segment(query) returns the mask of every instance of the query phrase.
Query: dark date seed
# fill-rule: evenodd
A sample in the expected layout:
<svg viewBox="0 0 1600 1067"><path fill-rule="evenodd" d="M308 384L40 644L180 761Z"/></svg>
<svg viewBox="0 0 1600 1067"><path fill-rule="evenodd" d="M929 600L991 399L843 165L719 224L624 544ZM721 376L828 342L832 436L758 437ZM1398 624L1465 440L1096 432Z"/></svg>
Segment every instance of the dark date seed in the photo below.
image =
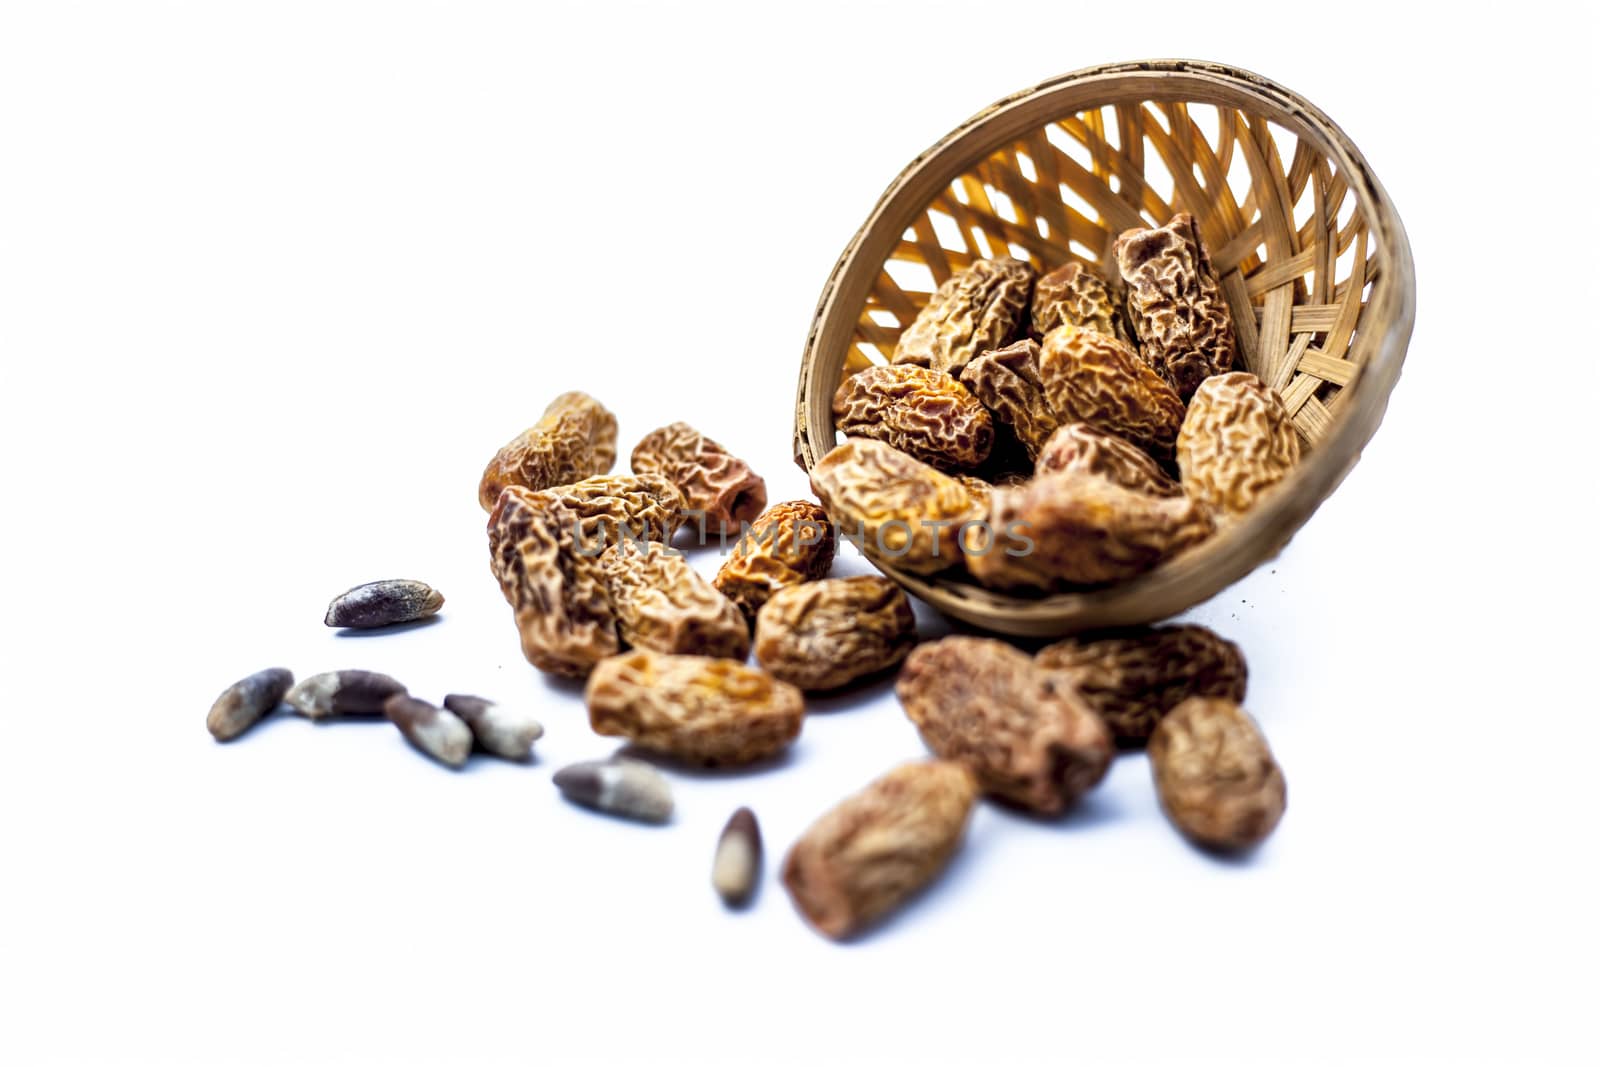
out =
<svg viewBox="0 0 1600 1067"><path fill-rule="evenodd" d="M325 616L325 626L364 629L381 627L428 618L438 612L444 603L444 596L424 582L407 579L388 579L369 583L355 587L341 594L330 603Z"/></svg>

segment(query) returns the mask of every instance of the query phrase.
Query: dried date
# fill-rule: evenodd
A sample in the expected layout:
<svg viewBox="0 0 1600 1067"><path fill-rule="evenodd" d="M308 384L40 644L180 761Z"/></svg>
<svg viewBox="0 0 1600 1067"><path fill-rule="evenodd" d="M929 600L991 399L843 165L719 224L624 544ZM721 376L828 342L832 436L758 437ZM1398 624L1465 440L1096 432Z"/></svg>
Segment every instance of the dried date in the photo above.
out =
<svg viewBox="0 0 1600 1067"><path fill-rule="evenodd" d="M485 511L493 511L504 488L516 486L536 491L577 481L608 472L615 461L617 449L617 421L595 398L577 391L562 394L547 407L539 422L502 447L489 463L480 480L479 501Z"/></svg>
<svg viewBox="0 0 1600 1067"><path fill-rule="evenodd" d="M837 429L847 435L874 438L929 464L947 470L977 467L988 457L994 442L994 427L990 413L967 388L947 374L910 364L870 367L843 380L831 403Z"/></svg>
<svg viewBox="0 0 1600 1067"><path fill-rule="evenodd" d="M750 648L749 625L737 606L697 573L681 554L659 543L621 543L606 550L600 561L622 641L629 646L667 653L704 655L744 660Z"/></svg>
<svg viewBox="0 0 1600 1067"><path fill-rule="evenodd" d="M987 552L968 553L969 572L983 585L1001 589L1022 588L1050 589L1063 584L1098 584L1132 578L1208 537L1214 528L1207 511L1185 496L1158 497L1128 489L1096 475L1076 471L1038 476L1022 489L997 491L992 500L989 522L998 539Z"/></svg>
<svg viewBox="0 0 1600 1067"><path fill-rule="evenodd" d="M1059 814L1103 779L1114 752L1108 728L1063 677L1038 667L1028 655L998 640L956 636L919 646L909 657L896 684L896 695L925 742L937 756L969 764L985 792L1043 814Z"/></svg>
<svg viewBox="0 0 1600 1067"><path fill-rule="evenodd" d="M1247 668L1239 647L1202 626L1185 624L1139 629L1096 636L1076 636L1045 647L1035 656L1038 666L1063 673L1072 687L1106 721L1120 747L1142 747L1163 716L1191 696L1219 697L1242 702L1246 691Z"/></svg>
<svg viewBox="0 0 1600 1067"><path fill-rule="evenodd" d="M512 606L525 658L540 670L571 677L584 677L599 660L618 651L620 645L598 555L580 550L575 540L579 519L572 510L548 497L519 488L509 488L502 495L488 523L491 568L508 603Z"/></svg>
<svg viewBox="0 0 1600 1067"><path fill-rule="evenodd" d="M789 587L774 594L759 613L755 633L755 651L758 662L775 677L808 691L832 690L899 664L915 643L915 619L908 597L893 583L876 575L822 580Z"/></svg>
<svg viewBox="0 0 1600 1067"><path fill-rule="evenodd" d="M1187 399L1207 377L1229 371L1235 358L1235 333L1227 303L1192 216L1179 212L1162 228L1124 231L1112 250L1127 291L1128 316L1142 347L1142 356Z"/></svg>
<svg viewBox="0 0 1600 1067"><path fill-rule="evenodd" d="M687 510L699 516L700 539L703 544L707 536L737 529L756 518L766 506L767 494L764 480L755 474L747 464L685 422L676 422L647 434L632 451L630 463L635 474L663 476L681 491Z"/></svg>
<svg viewBox="0 0 1600 1067"><path fill-rule="evenodd" d="M927 760L898 767L845 800L817 820L790 849L783 866L782 880L798 910L814 929L832 939L850 938L907 901L941 872L959 846L976 797L976 784L970 771L960 763Z"/></svg>
<svg viewBox="0 0 1600 1067"><path fill-rule="evenodd" d="M1259 843L1275 829L1286 808L1285 778L1256 722L1231 699L1192 697L1165 715L1149 739L1149 754L1160 803L1171 821L1186 836L1203 847L1221 850L1241 849Z"/></svg>
<svg viewBox="0 0 1600 1067"><path fill-rule="evenodd" d="M602 661L591 674L585 693L592 728L600 735L625 737L640 747L661 752L690 763L710 766L744 764L769 757L792 742L800 732L805 708L800 690L762 671L733 660L700 656L666 655L646 650L634 650Z"/></svg>
<svg viewBox="0 0 1600 1067"><path fill-rule="evenodd" d="M979 353L1005 345L1018 334L1032 290L1035 273L1031 265L1010 257L978 261L943 282L899 339L891 362L915 364L944 374L957 374Z"/></svg>
<svg viewBox="0 0 1600 1067"><path fill-rule="evenodd" d="M1032 462L1060 421L1048 401L1040 373L1040 345L1031 339L1025 339L999 349L985 352L970 362L961 373L961 381L998 421L1009 428Z"/></svg>
<svg viewBox="0 0 1600 1067"><path fill-rule="evenodd" d="M1148 454L1121 438L1105 433L1083 423L1074 422L1060 427L1052 436L1038 456L1035 470L1038 475L1071 471L1078 471L1101 476L1122 487L1157 496L1179 496L1184 490Z"/></svg>
<svg viewBox="0 0 1600 1067"><path fill-rule="evenodd" d="M881 442L855 437L829 451L811 471L811 484L832 520L860 537L862 550L899 568L918 574L932 574L959 562L958 543L962 524L983 519L962 483Z"/></svg>
<svg viewBox="0 0 1600 1067"><path fill-rule="evenodd" d="M1080 421L1135 443L1159 459L1171 459L1175 440L1184 417L1184 403L1177 393L1125 343L1108 336L1068 325L1053 330L1044 340L1040 358L1040 373L1049 405L1061 422Z"/></svg>
<svg viewBox="0 0 1600 1067"><path fill-rule="evenodd" d="M1035 288L1031 306L1031 331L1039 339L1060 325L1069 324L1126 342L1130 339L1110 287L1099 275L1079 262L1073 261L1040 277Z"/></svg>
<svg viewBox="0 0 1600 1067"><path fill-rule="evenodd" d="M1284 480L1300 460L1300 446L1294 423L1275 392L1249 372L1234 372L1208 378L1194 393L1177 440L1177 457L1184 490L1219 516L1235 517L1249 510L1261 496Z"/></svg>
<svg viewBox="0 0 1600 1067"><path fill-rule="evenodd" d="M667 479L656 475L615 475L593 477L567 485L551 488L529 496L530 500L545 501L565 508L575 519L574 538L580 552L598 557L607 546L626 542L669 541L685 518L684 498L676 486Z"/></svg>
<svg viewBox="0 0 1600 1067"><path fill-rule="evenodd" d="M714 579L713 585L739 607L752 622L761 606L777 590L822 577L829 572L836 554L836 530L822 507L809 501L786 501L766 510L735 544Z"/></svg>

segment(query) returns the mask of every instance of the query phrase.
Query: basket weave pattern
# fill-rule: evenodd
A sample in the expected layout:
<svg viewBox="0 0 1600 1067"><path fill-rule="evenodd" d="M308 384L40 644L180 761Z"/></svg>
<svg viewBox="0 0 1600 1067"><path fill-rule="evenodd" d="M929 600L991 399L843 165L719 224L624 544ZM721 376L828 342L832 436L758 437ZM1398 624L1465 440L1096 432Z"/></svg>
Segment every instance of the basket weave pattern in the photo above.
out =
<svg viewBox="0 0 1600 1067"><path fill-rule="evenodd" d="M896 342L940 282L979 259L1011 254L1045 272L1075 258L1116 283L1111 244L1126 229L1162 225L1177 211L1193 214L1226 294L1238 336L1238 362L1279 392L1309 453L1287 492L1208 547L1118 588L1029 599L983 591L954 576L922 581L879 567L943 609L985 626L1017 633L1045 633L1164 617L1216 592L1279 548L1351 466L1380 418L1410 335L1414 287L1404 232L1386 196L1343 133L1306 101L1254 75L1202 62L1163 61L1094 68L1017 94L978 114L912 163L889 189L841 259L824 290L802 368L796 430L796 459L806 470L838 440L826 403L843 377L891 358Z"/></svg>

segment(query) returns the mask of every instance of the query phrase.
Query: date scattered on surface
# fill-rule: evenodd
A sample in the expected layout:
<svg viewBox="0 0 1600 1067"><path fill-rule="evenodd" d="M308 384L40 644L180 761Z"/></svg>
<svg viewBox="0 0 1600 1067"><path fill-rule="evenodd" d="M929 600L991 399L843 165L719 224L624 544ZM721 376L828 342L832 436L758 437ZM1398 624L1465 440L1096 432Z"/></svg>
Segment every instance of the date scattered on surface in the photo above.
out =
<svg viewBox="0 0 1600 1067"><path fill-rule="evenodd" d="M754 814L748 807L740 807L730 818L719 838L713 860L712 885L725 904L736 909L749 902L759 881L761 871L763 847L758 823Z"/></svg>
<svg viewBox="0 0 1600 1067"><path fill-rule="evenodd" d="M1040 277L1036 285L1031 306L1031 331L1036 338L1041 338L1057 327L1068 324L1125 341L1131 341L1110 288L1100 276L1079 262L1072 261Z"/></svg>
<svg viewBox="0 0 1600 1067"><path fill-rule="evenodd" d="M881 442L854 437L828 452L811 471L811 484L833 521L860 535L865 551L896 567L918 574L931 574L960 562L959 537L962 523L983 519L961 482Z"/></svg>
<svg viewBox="0 0 1600 1067"><path fill-rule="evenodd" d="M1060 421L1047 399L1040 373L1040 346L1033 339L1025 339L999 349L984 352L969 363L961 373L961 381L981 403L991 411L998 422L1007 426L1032 462Z"/></svg>
<svg viewBox="0 0 1600 1067"><path fill-rule="evenodd" d="M1111 735L1103 722L1063 678L1037 666L1028 655L999 640L956 636L918 646L909 657L896 684L896 695L930 749L940 757L970 765L984 791L1042 814L1059 814L1103 779L1114 753Z"/></svg>
<svg viewBox="0 0 1600 1067"><path fill-rule="evenodd" d="M752 471L749 465L686 423L676 422L649 433L634 449L629 463L636 474L663 476L681 491L688 511L703 516L703 527L691 513L690 524L700 529L702 544L706 537L740 529L741 524L753 521L767 505L765 481Z"/></svg>
<svg viewBox="0 0 1600 1067"><path fill-rule="evenodd" d="M743 660L751 647L748 621L736 605L704 579L679 552L661 544L622 543L608 548L600 561L622 641L629 646L665 653L705 655Z"/></svg>
<svg viewBox="0 0 1600 1067"><path fill-rule="evenodd" d="M431 758L457 770L464 765L472 749L473 735L467 724L452 712L406 694L391 695L383 704L383 713L414 747Z"/></svg>
<svg viewBox="0 0 1600 1067"><path fill-rule="evenodd" d="M349 716L381 716L384 712L384 703L390 696L406 693L406 687L388 675L364 670L342 670L318 674L301 680L287 691L283 700L302 716L315 720Z"/></svg>
<svg viewBox="0 0 1600 1067"><path fill-rule="evenodd" d="M1233 701L1220 698L1194 697L1186 700L1162 719L1149 739L1149 754L1161 806L1176 827L1197 844L1217 850L1241 849L1260 842L1274 830L1286 808L1286 782L1256 722Z"/></svg>
<svg viewBox="0 0 1600 1067"><path fill-rule="evenodd" d="M617 449L617 423L615 417L592 397L581 392L568 392L556 398L547 408L538 423L501 448L487 466L479 483L479 502L485 511L493 510L502 491L510 485L537 491L606 473L614 465Z"/></svg>
<svg viewBox="0 0 1600 1067"><path fill-rule="evenodd" d="M970 770L958 762L928 761L903 765L881 777L819 818L791 848L783 866L783 881L798 910L815 929L829 938L844 939L855 935L908 900L942 871L960 844L978 788Z"/></svg>
<svg viewBox="0 0 1600 1067"><path fill-rule="evenodd" d="M221 693L210 708L206 721L208 731L219 742L232 740L248 730L280 704L294 682L292 672L282 668L272 668L257 672L233 684Z"/></svg>
<svg viewBox="0 0 1600 1067"><path fill-rule="evenodd" d="M673 809L673 799L670 785L665 777L648 763L638 760L619 758L611 760L585 761L564 767L554 775L553 782L567 799L586 807L627 818L650 823L664 823L670 819Z"/></svg>
<svg viewBox="0 0 1600 1067"><path fill-rule="evenodd" d="M830 691L890 668L901 661L916 642L915 620L908 596L892 582L876 575L819 580L778 591L758 614L755 635L755 651L758 662L775 677L808 691Z"/></svg>
<svg viewBox="0 0 1600 1067"><path fill-rule="evenodd" d="M1040 355L1040 375L1048 402L1061 421L1080 421L1133 442L1159 459L1170 459L1185 412L1183 400L1161 376L1149 367L1129 345L1105 335L1065 324L1046 335Z"/></svg>
<svg viewBox="0 0 1600 1067"><path fill-rule="evenodd" d="M1074 422L1060 427L1051 437L1038 457L1035 470L1037 475L1074 471L1100 476L1122 487L1156 496L1180 496L1184 490L1148 454L1121 438L1103 432L1085 424Z"/></svg>
<svg viewBox="0 0 1600 1067"><path fill-rule="evenodd" d="M713 585L738 606L752 622L763 603L777 590L823 577L829 572L836 554L836 532L824 509L811 501L790 501L777 504L761 515L733 547L715 577Z"/></svg>
<svg viewBox="0 0 1600 1067"><path fill-rule="evenodd" d="M425 582L408 579L389 579L359 585L334 598L327 610L324 621L326 626L358 629L383 627L427 618L437 614L444 602L444 597Z"/></svg>
<svg viewBox="0 0 1600 1067"><path fill-rule="evenodd" d="M1142 747L1162 717L1191 696L1219 697L1238 702L1246 695L1247 667L1239 647L1200 625L1183 624L1130 630L1097 636L1074 636L1043 648L1035 658L1039 666L1065 674L1071 686L1110 727L1120 747Z"/></svg>
<svg viewBox="0 0 1600 1067"><path fill-rule="evenodd" d="M508 760L525 761L531 757L532 745L545 733L542 724L525 711L504 706L484 698L465 694L451 694L444 697L443 706L457 716L469 727L478 748Z"/></svg>
<svg viewBox="0 0 1600 1067"><path fill-rule="evenodd" d="M1184 490L1220 517L1236 517L1250 510L1261 496L1286 478L1300 459L1298 435L1288 413L1275 392L1248 372L1232 372L1207 379L1194 393L1177 440L1178 461Z"/></svg>
<svg viewBox="0 0 1600 1067"><path fill-rule="evenodd" d="M761 760L783 749L799 735L804 715L804 700L798 689L740 661L699 656L668 655L636 649L602 661L591 674L585 693L592 729L602 736L624 737L640 747L669 755L684 762L708 766L739 765Z"/></svg>
<svg viewBox="0 0 1600 1067"><path fill-rule="evenodd" d="M1112 253L1126 287L1129 318L1142 347L1142 357L1185 398L1189 398L1206 378L1231 370L1235 354L1235 334L1227 303L1191 214L1179 212L1163 228L1127 230L1116 241Z"/></svg>
<svg viewBox="0 0 1600 1067"><path fill-rule="evenodd" d="M579 518L566 507L528 491L514 488L503 493L488 523L491 567L507 602L512 606L525 659L543 671L570 677L585 677L597 662L621 648L599 558L578 551L573 537Z"/></svg>
<svg viewBox="0 0 1600 1067"><path fill-rule="evenodd" d="M950 375L909 364L870 367L845 379L834 395L832 405L836 428L847 435L873 438L940 469L953 470L976 467L986 460L994 443L993 419L983 403Z"/></svg>
<svg viewBox="0 0 1600 1067"><path fill-rule="evenodd" d="M685 502L682 494L673 483L658 475L615 475L594 477L530 494L521 490L510 491L526 501L556 503L571 512L576 522L575 542L580 552L597 557L606 547L627 541L669 541L685 519Z"/></svg>
<svg viewBox="0 0 1600 1067"><path fill-rule="evenodd" d="M979 353L1005 345L1018 334L1031 296L1035 272L1029 264L1010 257L980 260L944 281L898 340L892 363L920 365L941 373L956 375Z"/></svg>

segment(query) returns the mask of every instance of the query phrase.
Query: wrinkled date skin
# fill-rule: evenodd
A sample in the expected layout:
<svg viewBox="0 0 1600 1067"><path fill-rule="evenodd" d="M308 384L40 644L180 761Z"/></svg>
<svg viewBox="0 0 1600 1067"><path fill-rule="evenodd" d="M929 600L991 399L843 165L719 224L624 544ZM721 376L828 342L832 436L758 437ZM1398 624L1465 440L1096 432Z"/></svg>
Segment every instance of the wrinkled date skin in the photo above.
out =
<svg viewBox="0 0 1600 1067"><path fill-rule="evenodd" d="M1151 736L1148 749L1160 802L1168 817L1180 831L1200 846L1218 850L1237 850L1259 843L1274 830L1286 809L1286 782L1256 722L1231 699L1192 697L1164 717Z"/></svg>
<svg viewBox="0 0 1600 1067"><path fill-rule="evenodd" d="M1124 488L1159 496L1177 496L1182 494L1183 488L1144 452L1123 439L1100 431L1083 423L1069 423L1056 431L1039 454L1035 469L1037 475L1075 471L1101 476Z"/></svg>
<svg viewBox="0 0 1600 1067"><path fill-rule="evenodd" d="M1207 379L1193 396L1177 440L1177 457L1184 490L1220 516L1236 517L1248 511L1262 495L1285 479L1300 460L1300 442L1291 419L1276 393L1248 372L1232 372Z"/></svg>
<svg viewBox="0 0 1600 1067"><path fill-rule="evenodd" d="M1214 527L1207 511L1185 496L1157 497L1124 488L1104 478L1076 471L1040 476L1021 489L995 491L988 522L997 533L996 545L986 552L967 555L968 569L981 584L999 589L1022 588L1050 589L1063 584L1085 585L1119 581L1136 576L1209 536Z"/></svg>
<svg viewBox="0 0 1600 1067"><path fill-rule="evenodd" d="M786 501L766 510L732 548L713 581L715 587L736 604L752 622L761 606L779 589L822 578L829 572L836 554L836 532L822 506L809 501Z"/></svg>
<svg viewBox="0 0 1600 1067"><path fill-rule="evenodd" d="M1018 335L1030 299L1035 273L1031 265L1007 256L991 260L980 260L944 281L900 338L891 362L924 366L936 372L955 375L981 352L1003 346Z"/></svg>
<svg viewBox="0 0 1600 1067"><path fill-rule="evenodd" d="M1144 363L1130 346L1111 337L1065 325L1046 335L1040 357L1040 373L1048 402L1061 422L1080 421L1135 443L1159 459L1170 460L1185 411L1182 399L1161 376Z"/></svg>
<svg viewBox="0 0 1600 1067"><path fill-rule="evenodd" d="M908 597L893 583L876 575L822 580L790 587L775 593L758 614L755 635L756 660L775 677L808 691L832 690L897 665L916 643L915 620Z"/></svg>
<svg viewBox="0 0 1600 1067"><path fill-rule="evenodd" d="M744 461L732 455L724 447L683 422L676 422L649 433L634 449L629 460L633 471L640 475L660 475L675 485L681 492L690 515L691 525L702 531L699 539L703 544L707 535L740 529L741 524L753 521L767 505L766 483Z"/></svg>
<svg viewBox="0 0 1600 1067"><path fill-rule="evenodd" d="M976 467L987 460L994 442L994 423L988 410L963 385L947 374L908 364L868 368L845 379L834 395L832 407L837 429L847 435L874 438L940 469L953 470Z"/></svg>
<svg viewBox="0 0 1600 1067"><path fill-rule="evenodd" d="M800 732L805 708L801 691L760 670L731 659L664 654L638 649L603 661L590 676L585 695L593 730L600 735L626 737L639 747L661 752L688 763L707 766L742 765L771 756L792 742Z"/></svg>
<svg viewBox="0 0 1600 1067"><path fill-rule="evenodd" d="M1034 337L1041 338L1060 325L1069 324L1127 342L1131 340L1110 287L1097 273L1075 260L1040 277L1035 287L1031 309L1031 329Z"/></svg>
<svg viewBox="0 0 1600 1067"><path fill-rule="evenodd" d="M1048 402L1040 373L1040 345L1031 339L1024 339L1002 348L986 352L971 361L961 373L961 381L998 421L1009 428L1032 462L1060 421Z"/></svg>
<svg viewBox="0 0 1600 1067"><path fill-rule="evenodd" d="M1226 301L1191 214L1178 213L1162 228L1125 231L1117 240L1112 252L1126 287L1128 315L1142 348L1142 356L1187 399L1208 376L1224 373L1232 367L1235 354L1235 333Z"/></svg>
<svg viewBox="0 0 1600 1067"><path fill-rule="evenodd" d="M870 439L852 438L830 451L812 468L811 485L834 522L852 534L860 533L865 552L894 566L918 574L932 574L960 561L958 545L961 524L982 518L962 483L883 443Z"/></svg>
<svg viewBox="0 0 1600 1067"><path fill-rule="evenodd" d="M578 551L597 557L608 546L629 541L670 541L684 518L684 500L678 489L666 479L655 475L614 475L593 477L568 485L551 488L529 496L530 500L558 505L570 512L577 522L575 535Z"/></svg>
<svg viewBox="0 0 1600 1067"><path fill-rule="evenodd" d="M492 570L514 612L524 655L530 663L544 671L570 677L584 677L600 659L619 651L616 627L598 556L579 553L573 537L579 520L573 511L537 493L515 487L504 490L488 523Z"/></svg>
<svg viewBox="0 0 1600 1067"><path fill-rule="evenodd" d="M896 696L934 754L970 765L985 792L1045 815L1059 814L1103 779L1114 753L1111 735L1103 722L1062 677L1037 667L1028 655L999 640L957 636L918 646L906 661L896 685Z"/></svg>
<svg viewBox="0 0 1600 1067"><path fill-rule="evenodd" d="M563 393L549 405L538 423L501 448L489 463L480 480L479 501L485 511L493 511L503 490L512 485L535 491L571 483L610 471L617 455L617 420L597 400L582 392Z"/></svg>
<svg viewBox="0 0 1600 1067"><path fill-rule="evenodd" d="M659 543L622 543L607 549L600 560L622 641L630 646L666 653L703 655L743 660L749 652L750 638L748 623L737 607L698 574L681 554Z"/></svg>
<svg viewBox="0 0 1600 1067"><path fill-rule="evenodd" d="M960 844L978 791L972 773L958 762L928 761L899 766L841 803L817 820L791 848L783 865L782 880L800 914L822 935L839 941L859 933L914 896L942 871Z"/></svg>
<svg viewBox="0 0 1600 1067"><path fill-rule="evenodd" d="M1110 727L1119 747L1142 748L1163 716L1189 697L1201 696L1243 701L1248 673L1240 648L1203 626L1184 624L1132 630L1097 636L1078 636L1049 645L1036 655L1038 666L1063 673L1072 687Z"/></svg>

